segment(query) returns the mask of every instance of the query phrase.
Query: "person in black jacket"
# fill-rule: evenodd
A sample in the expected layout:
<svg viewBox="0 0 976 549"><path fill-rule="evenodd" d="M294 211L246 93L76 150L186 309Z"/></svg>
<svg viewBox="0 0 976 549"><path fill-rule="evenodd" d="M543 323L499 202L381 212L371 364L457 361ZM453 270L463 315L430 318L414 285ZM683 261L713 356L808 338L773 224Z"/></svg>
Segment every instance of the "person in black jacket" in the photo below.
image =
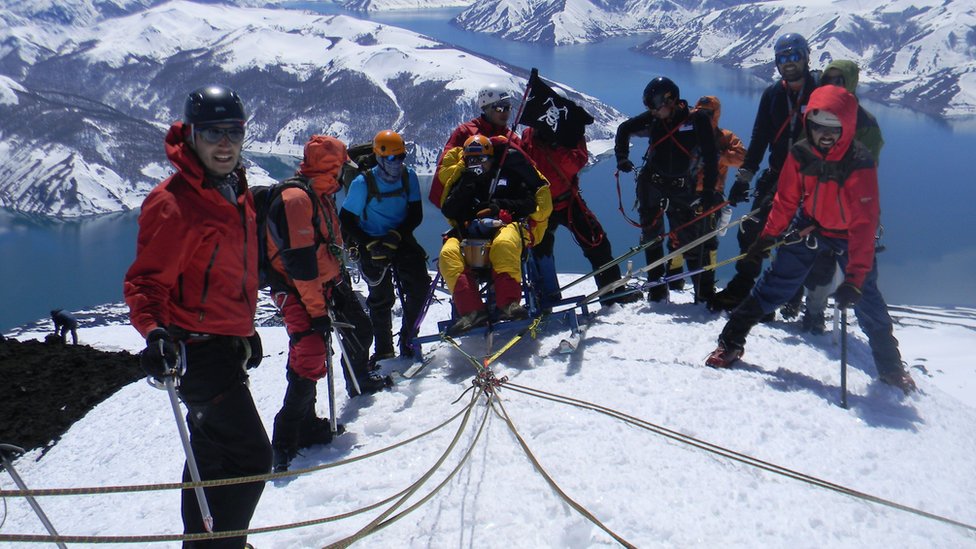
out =
<svg viewBox="0 0 976 549"><path fill-rule="evenodd" d="M672 229L681 226L723 200L721 192L716 190L718 167L718 151L713 127L709 115L704 112L689 110L687 102L681 99L678 86L667 77L656 77L645 87L643 101L648 110L620 124L616 133L615 152L618 171L631 172L635 167L629 156L630 136L648 137L650 144L637 178L637 195L642 233L640 242L648 242L664 234L664 213ZM711 285L707 277L713 277L713 270L692 277L695 288L695 302L709 300ZM704 234L707 226L705 220L683 229L677 233L678 244L687 243ZM701 267L709 255L702 245L684 253L690 272ZM661 284L651 287L648 296L649 301L658 302L668 299L668 285ZM662 258L664 251L663 242L645 249L646 262L650 264ZM649 280L657 280L665 275L666 265L663 263L648 272ZM702 193L696 194L699 165L703 174Z"/></svg>
<svg viewBox="0 0 976 549"><path fill-rule="evenodd" d="M542 239L551 210L551 198L548 183L521 150L498 137L498 146L481 134L467 138L463 147L449 152L442 160L441 172L452 171L458 174L447 188L441 211L454 227L441 249L438 266L452 295L455 309L460 317L450 330L453 334L460 333L485 323L490 317L480 297L476 273L466 260L463 241L475 239L487 242L496 305L501 320L513 320L527 317L528 311L520 304L521 290L521 262L523 249ZM528 227L521 226L523 219Z"/></svg>
<svg viewBox="0 0 976 549"><path fill-rule="evenodd" d="M737 238L741 253L745 253L758 237L770 212L779 174L793 144L802 137L802 117L810 95L818 84L808 69L810 49L805 38L794 32L779 37L774 46L776 67L782 78L765 89L761 98L745 159L738 171L729 195L729 201L734 205L748 200L750 185L768 148L769 152L768 167L757 179L752 209L761 210L741 224ZM749 256L736 262L736 274L723 291L716 293L708 306L714 310L732 310L748 295L761 271L763 256Z"/></svg>

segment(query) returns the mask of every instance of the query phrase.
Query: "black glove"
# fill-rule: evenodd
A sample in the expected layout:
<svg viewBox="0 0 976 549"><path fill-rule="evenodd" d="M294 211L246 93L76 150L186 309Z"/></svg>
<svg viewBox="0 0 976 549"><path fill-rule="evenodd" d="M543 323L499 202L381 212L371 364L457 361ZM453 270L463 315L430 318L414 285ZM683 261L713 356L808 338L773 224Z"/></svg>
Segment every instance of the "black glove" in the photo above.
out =
<svg viewBox="0 0 976 549"><path fill-rule="evenodd" d="M729 194L729 203L734 206L742 202L748 201L749 195L750 184L755 174L750 170L741 167L737 172L736 178Z"/></svg>
<svg viewBox="0 0 976 549"><path fill-rule="evenodd" d="M259 333L255 330L254 334L246 338L248 344L250 349L250 356L246 363L246 369L252 369L258 367L262 361L263 357L263 348L261 339Z"/></svg>
<svg viewBox="0 0 976 549"><path fill-rule="evenodd" d="M860 289L850 282L843 282L837 289L833 295L836 305L841 308L848 308L854 306L860 300L862 293Z"/></svg>
<svg viewBox="0 0 976 549"><path fill-rule="evenodd" d="M148 376L160 379L173 373L177 363L177 350L171 336L165 328L159 327L152 330L146 338L146 347L140 355L140 364Z"/></svg>
<svg viewBox="0 0 976 549"><path fill-rule="evenodd" d="M622 172L628 173L634 170L635 166L634 166L633 162L626 158L622 159L618 159L617 164L617 169Z"/></svg>
<svg viewBox="0 0 976 549"><path fill-rule="evenodd" d="M331 332L331 319L327 316L321 316L319 317L313 317L310 322L311 330L322 334L326 336Z"/></svg>
<svg viewBox="0 0 976 549"><path fill-rule="evenodd" d="M725 199L720 191L712 190L703 190L699 199L699 205L702 211L708 210L720 203Z"/></svg>
<svg viewBox="0 0 976 549"><path fill-rule="evenodd" d="M752 244L747 251L744 261L749 261L755 263L761 264L763 258L768 255L768 251L776 242L775 238L767 236L762 236Z"/></svg>

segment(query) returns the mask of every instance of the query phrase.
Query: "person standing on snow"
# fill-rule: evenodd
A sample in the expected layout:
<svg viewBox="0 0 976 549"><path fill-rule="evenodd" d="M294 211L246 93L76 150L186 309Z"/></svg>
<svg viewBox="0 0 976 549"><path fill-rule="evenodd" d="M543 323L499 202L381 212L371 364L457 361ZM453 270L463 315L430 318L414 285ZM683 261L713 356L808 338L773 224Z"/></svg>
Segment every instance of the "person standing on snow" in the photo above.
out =
<svg viewBox="0 0 976 549"><path fill-rule="evenodd" d="M714 130L710 117L704 112L689 110L687 102L681 99L678 86L667 77L657 77L650 81L643 92L643 101L648 111L622 122L617 131L614 151L619 171L632 172L635 167L629 156L631 136L647 137L650 143L643 167L636 178L642 244L663 236L665 212L672 229L686 224L700 214L723 201L722 193L716 189L718 173L718 154ZM707 221L700 221L680 230L677 235L681 244L691 242L706 232ZM702 267L708 254L702 245L685 253L690 271ZM692 277L695 288L695 303L710 299L708 280L700 274ZM660 284L650 288L648 299L652 302L665 301L668 296L668 285ZM660 243L644 250L648 265L664 257L664 244ZM648 271L649 281L659 280L665 275L666 265L662 264ZM699 164L703 174L701 193L696 193Z"/></svg>
<svg viewBox="0 0 976 549"><path fill-rule="evenodd" d="M73 345L77 345L78 341L77 335L78 321L71 313L62 309L51 310L51 315L54 326L54 333L60 340L62 344L66 343L69 330L70 332Z"/></svg>
<svg viewBox="0 0 976 549"><path fill-rule="evenodd" d="M512 106L512 95L501 86L492 82L480 90L477 99L477 106L481 111L480 116L459 125L452 133L446 143L438 160L438 166L435 172L428 198L438 209L443 202L450 174L442 174L440 167L444 157L450 150L463 147L467 139L475 135L481 135L489 138L502 137L509 143L521 148L521 141L518 135L508 127Z"/></svg>
<svg viewBox="0 0 976 549"><path fill-rule="evenodd" d="M836 265L830 251L826 251L819 255L804 284L808 293L805 307L803 311L802 326L804 330L817 335L825 333L825 313L828 297L833 289L833 281ZM884 144L882 133L876 118L859 104L854 139L864 145L871 154L876 164L879 163L881 150ZM834 85L843 87L856 96L855 92L859 77L859 70L856 62L845 60L836 60L828 64L821 77L820 85ZM802 302L804 288L802 287L790 302L782 308L783 318L793 318L799 313Z"/></svg>
<svg viewBox="0 0 976 549"><path fill-rule="evenodd" d="M369 370L367 362L368 350L372 339L367 318L348 282L344 280L341 259L342 240L333 196L340 187L338 176L347 156L345 144L332 137L315 134L305 145L303 159L295 176L282 183L287 186L268 206L267 235L258 235L265 239L274 274L271 278L272 297L284 320L290 338L286 377L288 384L281 408L275 417L272 441L275 473L285 471L301 449L314 445L331 443L334 434L329 419L317 417L315 409L317 381L327 375L329 367L343 369L349 397L378 392L388 385L388 380ZM339 360L329 361L332 326L329 308L337 320L354 326L352 333L341 332L340 337L361 392L356 392L354 382Z"/></svg>
<svg viewBox="0 0 976 549"><path fill-rule="evenodd" d="M401 357L419 358L419 350L414 349L410 342L415 338L414 325L421 312L431 281L426 267L427 255L412 233L422 223L423 215L419 182L414 170L405 166L406 149L403 137L391 130L383 130L373 138L373 152L378 165L358 176L351 182L340 212L340 219L343 229L351 240L350 246L359 249L360 268L369 285L367 304L375 341L372 363L395 356L392 331L392 309L396 299L393 276L398 278L404 306L400 330L399 349Z"/></svg>
<svg viewBox="0 0 976 549"><path fill-rule="evenodd" d="M178 171L153 189L143 202L139 221L136 257L125 276L123 291L133 326L146 338L146 347L139 362L149 376L159 379L178 374L178 394L188 409L187 420L191 445L202 480L216 480L269 473L271 466L271 446L248 387L245 367L256 367L262 359L262 346L254 325L258 280L256 220L253 198L248 188L241 160L246 118L243 104L236 92L224 86L214 85L193 90L185 101L183 120L172 125L165 139L166 154ZM216 532L246 529L264 488L264 481L204 488ZM182 514L185 534L206 532L194 490L182 490ZM245 536L190 542L193 547L220 548L243 547ZM172 373L177 361L186 366L184 373ZM189 467L184 465L183 482L190 481Z"/></svg>
<svg viewBox="0 0 976 549"><path fill-rule="evenodd" d="M716 182L716 189L723 193L729 167L737 167L741 165L745 155L746 150L739 137L732 131L718 126L721 114L721 102L716 96L702 96L695 105L695 109L708 114L714 128L716 143L718 150L718 174ZM719 239L716 235L705 244L705 249L708 253L708 259L706 264L716 264ZM669 277L682 273L685 255L679 255L670 260L667 273ZM703 295L711 295L714 291L714 270L709 270L702 274ZM680 278L669 282L669 289L684 289L684 279ZM704 172L699 170L696 192L700 194L703 190ZM712 215L709 223L711 228L716 228L722 212L717 212ZM673 244L669 241L669 249L674 249Z"/></svg>
<svg viewBox="0 0 976 549"><path fill-rule="evenodd" d="M568 228L594 270L614 259L609 238L595 215L588 207L580 192L578 172L587 164L588 154L585 137L581 137L573 148L557 143L556 134L547 126L527 127L522 134L521 141L524 151L549 182L553 203L553 208L544 237L531 251L541 278L543 306L560 298L553 253L556 229L561 225ZM620 265L615 265L594 276L598 289L621 279ZM618 297L608 296L602 302L608 306L615 303L631 303L642 299L639 292L630 292ZM565 92L554 88L555 92L564 98ZM617 293L627 291L621 288Z"/></svg>
<svg viewBox="0 0 976 549"><path fill-rule="evenodd" d="M909 393L917 390L914 381L903 365L886 304L877 286L878 269L875 258L874 239L880 211L876 165L868 149L854 139L858 105L855 96L840 86L828 85L819 88L811 95L804 121L805 138L793 146L781 172L777 191L768 220L759 238L747 252L753 258L765 254L786 231L796 217L795 228L815 227L810 237L816 245L800 242L780 246L770 267L762 276L748 297L733 311L719 338L719 344L706 361L708 367L727 367L742 356L746 338L750 330L764 316L787 301L803 283L820 250L831 249L846 277L833 296L839 307L852 307L868 338L880 380Z"/></svg>
<svg viewBox="0 0 976 549"><path fill-rule="evenodd" d="M792 146L801 136L803 115L810 95L818 84L808 69L810 49L805 38L795 33L788 33L777 39L774 46L776 67L782 79L766 88L762 95L745 158L729 194L729 201L733 206L748 200L750 185L768 148L769 151L768 168L757 178L753 208L759 211L741 224L737 236L741 254L745 253L755 241L762 229L769 214L772 198L776 191L779 174ZM736 274L723 290L715 294L708 306L713 310L732 310L747 296L762 268L763 255L741 259L735 263Z"/></svg>
<svg viewBox="0 0 976 549"><path fill-rule="evenodd" d="M450 329L451 334L458 334L484 324L490 317L480 297L476 272L466 262L462 241L471 238L487 241L490 265L499 320L525 319L529 313L521 304L521 260L523 248L541 239L552 209L548 183L518 148L510 147L506 154L504 138L496 138L497 146L485 136L476 135L467 139L463 147L451 150L442 158L441 171L454 175L448 182L441 210L453 227L440 252L438 266L451 293L455 309L460 317ZM525 219L527 228L520 223Z"/></svg>

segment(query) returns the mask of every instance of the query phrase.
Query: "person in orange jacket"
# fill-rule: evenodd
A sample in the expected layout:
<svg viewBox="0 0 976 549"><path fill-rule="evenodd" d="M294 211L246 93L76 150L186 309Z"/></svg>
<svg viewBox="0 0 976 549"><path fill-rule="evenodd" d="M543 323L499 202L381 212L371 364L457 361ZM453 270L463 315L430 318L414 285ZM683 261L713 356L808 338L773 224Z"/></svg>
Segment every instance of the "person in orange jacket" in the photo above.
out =
<svg viewBox="0 0 976 549"><path fill-rule="evenodd" d="M271 277L272 297L284 320L289 336L289 349L286 376L288 384L281 408L275 418L272 440L275 472L285 471L301 448L331 442L334 434L328 419L316 417L316 382L327 374L332 325L329 308L337 320L354 326L353 333L339 333L361 393L374 393L386 387L389 381L368 369L367 359L372 337L369 320L344 277L341 260L342 241L337 210L333 197L340 187L337 177L347 157L346 145L330 136L314 135L305 145L303 159L295 176L282 183L289 184L269 203L266 239L268 256L277 275ZM351 397L357 395L348 371L336 359L330 366L341 369L346 377L347 391Z"/></svg>
<svg viewBox="0 0 976 549"><path fill-rule="evenodd" d="M178 171L153 189L142 203L135 260L125 275L123 292L133 326L147 339L139 361L149 376L159 379L174 375L173 368L178 362L186 368L179 376L178 393L188 410L187 421L191 446L203 481L267 474L271 467L271 446L247 384L246 367L258 366L263 351L254 324L258 281L255 207L240 160L246 119L243 102L233 90L216 84L192 91L185 100L183 121L173 123L165 139L166 155ZM264 481L204 488L216 532L247 529L264 487ZM184 532L190 534L206 532L194 491L181 491ZM245 535L194 542L194 547L220 548L244 546ZM183 482L190 481L189 467L184 465Z"/></svg>
<svg viewBox="0 0 976 549"><path fill-rule="evenodd" d="M909 393L917 390L914 381L903 365L886 303L877 286L878 271L875 256L875 234L880 214L877 167L867 147L855 140L858 103L854 95L839 86L827 85L818 88L811 94L803 121L805 138L792 147L779 176L778 187L767 222L756 243L751 246L744 261L758 261L791 226L798 229L813 226L812 238L816 245L809 245L808 239L779 246L770 268L765 271L747 298L733 311L719 338L719 344L705 362L711 367L726 367L742 357L747 334L762 317L788 301L802 284L821 251L831 249L846 278L834 294L835 301L840 308L852 307L868 339L880 381Z"/></svg>
<svg viewBox="0 0 976 549"><path fill-rule="evenodd" d="M446 143L438 160L438 167L435 172L428 198L439 209L444 200L444 195L451 176L447 174L442 174L440 168L444 157L449 151L463 146L466 140L475 135L482 135L490 138L501 137L505 138L506 142L521 147L521 141L518 135L508 127L509 120L513 106L511 93L498 84L490 83L480 90L477 99L477 107L482 111L479 116L467 122L460 124L452 133Z"/></svg>
<svg viewBox="0 0 976 549"><path fill-rule="evenodd" d="M718 168L718 175L715 189L723 193L729 168L741 166L746 154L746 148L739 137L730 130L718 127L721 114L721 101L715 96L702 96L695 105L695 109L709 114L715 131L716 143L719 155ZM717 256L718 236L707 242L702 249L708 253L709 259L703 264L715 264ZM672 277L682 272L684 264L684 255L673 257L669 263L667 275ZM704 293L708 295L714 293L714 286L715 276L714 271L710 270L702 274L702 284L706 289ZM680 278L669 282L669 288L681 290L684 286L684 279ZM701 193L703 187L704 171L699 171L696 192ZM712 216L711 227L716 228L722 213L718 212ZM674 249L669 240L669 249Z"/></svg>

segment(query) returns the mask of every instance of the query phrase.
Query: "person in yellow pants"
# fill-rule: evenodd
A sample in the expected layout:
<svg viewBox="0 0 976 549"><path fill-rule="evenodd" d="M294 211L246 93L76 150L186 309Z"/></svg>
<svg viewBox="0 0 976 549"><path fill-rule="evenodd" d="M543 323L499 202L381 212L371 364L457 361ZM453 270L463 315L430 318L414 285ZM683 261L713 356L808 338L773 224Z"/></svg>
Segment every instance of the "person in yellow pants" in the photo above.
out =
<svg viewBox="0 0 976 549"><path fill-rule="evenodd" d="M548 183L522 151L502 138L495 138L495 142L482 135L475 135L466 140L463 147L455 148L445 154L439 167L440 174L447 179L441 210L453 227L440 252L439 268L451 293L459 319L451 328L452 333L461 333L487 322L489 314L479 295L475 266L468 265L462 244L474 245L472 241L481 241L487 246L499 320L526 318L527 312L520 302L521 286L521 259L523 248L541 241L552 207Z"/></svg>

